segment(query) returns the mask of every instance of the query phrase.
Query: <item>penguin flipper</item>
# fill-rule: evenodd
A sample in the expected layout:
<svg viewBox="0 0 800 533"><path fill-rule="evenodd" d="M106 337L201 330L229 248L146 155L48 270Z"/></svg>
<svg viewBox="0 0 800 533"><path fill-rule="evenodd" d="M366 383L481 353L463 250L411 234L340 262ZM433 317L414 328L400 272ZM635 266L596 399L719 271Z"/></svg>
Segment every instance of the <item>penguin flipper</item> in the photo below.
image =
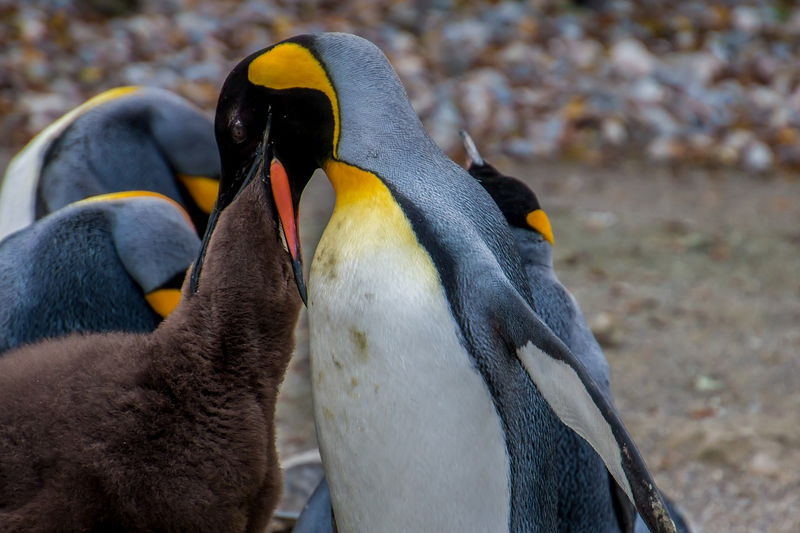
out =
<svg viewBox="0 0 800 533"><path fill-rule="evenodd" d="M333 516L332 505L327 481L324 476L304 507L291 533L336 533L335 522Z"/></svg>
<svg viewBox="0 0 800 533"><path fill-rule="evenodd" d="M527 371L537 388L559 419L588 442L601 458L611 474L633 504L653 533L665 533L677 531L668 510L637 448L614 407L584 366L554 334L530 307L520 294L509 285L505 285L503 297L493 298L493 302L502 302L490 312L497 331L503 338L503 344L513 348L513 354Z"/></svg>

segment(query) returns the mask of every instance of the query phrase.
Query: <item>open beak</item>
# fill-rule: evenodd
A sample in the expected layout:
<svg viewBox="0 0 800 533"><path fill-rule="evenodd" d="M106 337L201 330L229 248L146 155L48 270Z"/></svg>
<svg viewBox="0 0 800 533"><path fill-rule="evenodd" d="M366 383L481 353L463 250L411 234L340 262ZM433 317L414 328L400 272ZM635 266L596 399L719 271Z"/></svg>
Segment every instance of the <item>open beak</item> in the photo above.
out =
<svg viewBox="0 0 800 533"><path fill-rule="evenodd" d="M296 283L303 303L307 306L307 291L303 276L301 251L295 206L287 171L283 165L277 157L273 157L269 167L269 179L271 191L278 213L280 224L282 228L286 246L291 257L292 265Z"/></svg>

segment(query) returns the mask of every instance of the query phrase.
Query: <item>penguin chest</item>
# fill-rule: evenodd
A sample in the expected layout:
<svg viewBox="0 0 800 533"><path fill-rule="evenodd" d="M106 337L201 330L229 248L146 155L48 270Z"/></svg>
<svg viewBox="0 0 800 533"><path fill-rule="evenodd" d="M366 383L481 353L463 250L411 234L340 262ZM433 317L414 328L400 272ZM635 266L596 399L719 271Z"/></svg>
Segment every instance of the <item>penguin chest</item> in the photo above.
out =
<svg viewBox="0 0 800 533"><path fill-rule="evenodd" d="M374 213L357 217L338 206L317 250L311 270L309 311L312 378L316 426L337 520L342 531L505 531L509 523L509 465L502 428L489 391L460 340L457 327L430 257L418 243L402 213Z"/></svg>

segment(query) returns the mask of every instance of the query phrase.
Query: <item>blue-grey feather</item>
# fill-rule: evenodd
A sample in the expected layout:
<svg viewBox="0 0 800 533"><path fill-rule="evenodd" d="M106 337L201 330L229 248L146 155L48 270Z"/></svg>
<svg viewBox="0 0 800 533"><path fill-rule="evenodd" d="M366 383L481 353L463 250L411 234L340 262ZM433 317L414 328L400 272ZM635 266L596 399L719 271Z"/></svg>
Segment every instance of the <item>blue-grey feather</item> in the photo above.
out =
<svg viewBox="0 0 800 533"><path fill-rule="evenodd" d="M0 243L0 323L0 352L44 339L76 332L95 332L118 331L145 332L153 330L161 320L144 299L145 291L125 265L126 261L141 273L152 267L153 274L143 276L151 284L157 285L186 270L199 248L199 240L187 222L180 223L176 209L163 200L151 198L136 198L108 203L99 202L66 207L9 236ZM120 256L118 246L125 237L132 237L142 244L151 242L155 248L147 252L138 246L128 247L125 262ZM131 255L137 249L142 255Z"/></svg>

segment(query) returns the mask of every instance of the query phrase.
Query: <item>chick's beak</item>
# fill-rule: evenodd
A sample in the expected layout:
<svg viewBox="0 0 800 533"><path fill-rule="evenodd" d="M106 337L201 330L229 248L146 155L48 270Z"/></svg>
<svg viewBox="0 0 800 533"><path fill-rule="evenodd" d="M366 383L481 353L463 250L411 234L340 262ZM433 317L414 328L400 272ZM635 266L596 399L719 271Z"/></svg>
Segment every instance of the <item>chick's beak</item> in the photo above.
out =
<svg viewBox="0 0 800 533"><path fill-rule="evenodd" d="M303 303L307 305L307 291L303 276L301 251L295 206L288 175L284 166L277 157L273 157L269 169L271 191L278 213L279 220L282 228L286 246L291 257L292 265L296 283Z"/></svg>

